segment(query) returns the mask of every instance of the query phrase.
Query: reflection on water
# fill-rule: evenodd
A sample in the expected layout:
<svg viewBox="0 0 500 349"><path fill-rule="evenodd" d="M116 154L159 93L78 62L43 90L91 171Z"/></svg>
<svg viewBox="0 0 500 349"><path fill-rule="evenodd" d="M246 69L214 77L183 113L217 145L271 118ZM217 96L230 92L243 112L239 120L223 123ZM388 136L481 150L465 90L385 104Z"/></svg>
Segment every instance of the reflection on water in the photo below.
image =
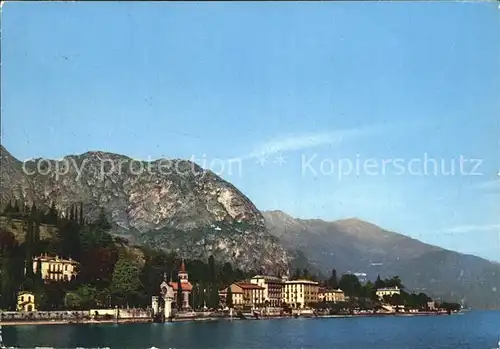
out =
<svg viewBox="0 0 500 349"><path fill-rule="evenodd" d="M4 327L4 341L7 346L16 346L25 348L44 347L67 348L101 348L106 347L122 349L157 348L229 348L233 349L252 348L328 348L345 349L362 348L397 349L410 348L414 349L457 348L494 348L500 329L500 312L470 312L459 316L400 317L325 319L287 319L247 321L243 320L154 324L59 325Z"/></svg>

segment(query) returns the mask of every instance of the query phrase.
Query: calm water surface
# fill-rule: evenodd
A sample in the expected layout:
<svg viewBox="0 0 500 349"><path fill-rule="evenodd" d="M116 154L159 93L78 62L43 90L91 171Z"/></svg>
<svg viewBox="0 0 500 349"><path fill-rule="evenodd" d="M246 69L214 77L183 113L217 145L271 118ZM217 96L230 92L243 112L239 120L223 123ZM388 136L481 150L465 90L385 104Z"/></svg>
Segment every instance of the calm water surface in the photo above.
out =
<svg viewBox="0 0 500 349"><path fill-rule="evenodd" d="M490 349L495 348L500 332L500 312L471 312L455 316L353 318L301 319L247 320L153 324L101 325L59 325L4 327L4 341L6 345L26 348L43 347L68 348L98 348L107 347L121 349L132 349L156 347L161 348L215 348L219 349L268 348L317 348L354 349L358 348L397 349L422 349L453 348Z"/></svg>

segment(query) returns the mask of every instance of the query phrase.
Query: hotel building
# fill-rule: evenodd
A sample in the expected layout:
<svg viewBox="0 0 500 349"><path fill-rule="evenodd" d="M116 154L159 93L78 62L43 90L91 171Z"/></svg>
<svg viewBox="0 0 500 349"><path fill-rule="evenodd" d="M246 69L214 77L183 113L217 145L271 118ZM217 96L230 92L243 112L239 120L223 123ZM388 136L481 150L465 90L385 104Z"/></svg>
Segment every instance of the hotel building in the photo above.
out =
<svg viewBox="0 0 500 349"><path fill-rule="evenodd" d="M282 302L283 298L283 291L284 283L281 278L272 276L257 275L251 278L250 282L264 288L264 292L263 295L265 304L270 307L281 307Z"/></svg>
<svg viewBox="0 0 500 349"><path fill-rule="evenodd" d="M240 308L247 307L255 308L262 307L265 301L264 296L264 288L256 284L245 282L236 282L224 289L219 291L219 295L221 303L227 304L227 297L228 289L231 288L232 299L232 303L234 308Z"/></svg>
<svg viewBox="0 0 500 349"><path fill-rule="evenodd" d="M287 304L293 308L303 308L312 303L318 303L318 288L319 290L318 282L307 280L292 280L285 282L283 292L283 302Z"/></svg>

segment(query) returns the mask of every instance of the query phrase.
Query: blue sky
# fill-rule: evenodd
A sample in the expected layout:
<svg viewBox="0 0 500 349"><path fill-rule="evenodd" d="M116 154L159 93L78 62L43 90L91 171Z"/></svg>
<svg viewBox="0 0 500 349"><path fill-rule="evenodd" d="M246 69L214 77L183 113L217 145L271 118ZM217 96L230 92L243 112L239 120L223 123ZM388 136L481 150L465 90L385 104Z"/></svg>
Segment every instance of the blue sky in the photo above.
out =
<svg viewBox="0 0 500 349"><path fill-rule="evenodd" d="M495 3L448 2L298 3L6 3L2 10L2 142L12 154L22 160L34 157L59 158L67 154L98 150L121 153L136 158L195 158L240 188L261 209L279 209L297 217L333 220L355 216L430 243L500 261L499 171L500 59L500 10ZM460 155L467 159L461 173L458 168ZM455 163L455 174L450 174L450 164ZM423 174L425 158L428 172Z"/></svg>

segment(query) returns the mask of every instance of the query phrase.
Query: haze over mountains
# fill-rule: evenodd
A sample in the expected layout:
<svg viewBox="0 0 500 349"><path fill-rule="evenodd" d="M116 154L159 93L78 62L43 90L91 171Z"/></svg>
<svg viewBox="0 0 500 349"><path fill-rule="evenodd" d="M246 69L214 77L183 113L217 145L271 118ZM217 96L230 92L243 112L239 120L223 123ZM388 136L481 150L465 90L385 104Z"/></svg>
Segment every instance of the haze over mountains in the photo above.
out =
<svg viewBox="0 0 500 349"><path fill-rule="evenodd" d="M464 302L472 306L484 308L500 308L500 265L475 256L463 254L427 244L400 234L388 231L370 223L355 218L331 222L315 219L308 220L296 219L280 211L267 211L263 213L267 228L286 246L291 246L304 252L310 263L316 266L325 273L334 266L340 272L366 273L371 280L375 279L378 274L382 276L400 276L405 282L405 286L411 290L423 290L436 297Z"/></svg>
<svg viewBox="0 0 500 349"><path fill-rule="evenodd" d="M242 268L282 274L290 267L308 267L328 274L333 267L340 272L364 272L373 280L378 273L382 276L400 276L410 290L422 289L431 295L451 300L463 300L471 306L485 308L500 308L500 265L474 256L466 255L436 247L357 219L349 219L332 222L296 219L280 211L260 212L247 197L227 181L189 161L171 160L162 163L166 172L146 171L138 175L128 167L103 174L102 163L126 163L133 160L125 156L103 152L89 152L46 162L44 170L68 161L82 167L81 173L72 165L65 174L49 170L46 175L40 174L35 162L30 163L23 172L22 164L1 146L0 201L2 205L13 199L48 207L53 201L61 210L73 204L83 203L84 211L88 219L94 219L103 208L113 226L115 234L125 236L134 242L170 250L190 258L207 258L212 254L221 261L229 261ZM157 168L163 160L158 160L151 163L139 162Z"/></svg>

